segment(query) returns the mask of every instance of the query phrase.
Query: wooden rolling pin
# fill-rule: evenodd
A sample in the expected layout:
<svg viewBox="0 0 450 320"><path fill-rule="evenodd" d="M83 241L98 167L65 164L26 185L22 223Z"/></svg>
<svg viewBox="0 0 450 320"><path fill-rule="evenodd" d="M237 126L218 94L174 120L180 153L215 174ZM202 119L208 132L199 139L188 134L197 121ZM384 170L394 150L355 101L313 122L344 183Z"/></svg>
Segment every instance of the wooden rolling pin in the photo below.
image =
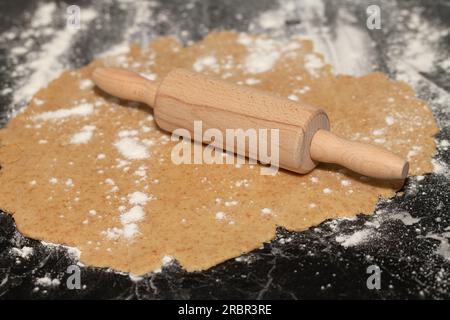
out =
<svg viewBox="0 0 450 320"><path fill-rule="evenodd" d="M155 120L161 129L171 132L179 128L186 128L194 137L194 121L201 120L204 130L217 127L225 137L225 129L279 129L279 166L294 172L305 173L310 171L320 162L335 163L364 175L381 179L405 179L410 165L406 161L381 147L345 140L329 132L329 121L325 111L252 88L237 85L181 69L173 70L159 82L151 81L132 72L115 68L97 68L93 73L93 79L96 85L108 93L123 99L141 102L153 107ZM245 156L250 156L244 151L235 149L230 151ZM210 141L200 141L206 144Z"/></svg>

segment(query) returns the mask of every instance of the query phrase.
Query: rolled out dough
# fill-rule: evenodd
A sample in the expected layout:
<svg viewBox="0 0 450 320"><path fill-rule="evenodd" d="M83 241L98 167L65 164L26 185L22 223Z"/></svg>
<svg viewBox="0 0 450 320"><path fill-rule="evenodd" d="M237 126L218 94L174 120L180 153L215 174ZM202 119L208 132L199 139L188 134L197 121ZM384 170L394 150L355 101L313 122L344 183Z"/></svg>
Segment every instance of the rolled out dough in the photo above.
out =
<svg viewBox="0 0 450 320"><path fill-rule="evenodd" d="M275 176L262 176L257 165L173 165L169 154L176 142L169 141L170 136L157 128L148 107L114 99L93 88L88 78L95 66L121 66L141 73L150 78L161 77L174 67L191 69L231 81L267 90L323 108L329 115L334 132L347 138L381 145L410 160L412 175L425 173L431 170L430 158L435 150L433 135L438 131L431 112L407 84L390 80L383 73L372 73L362 77L335 76L319 54L314 53L312 42L294 38L283 43L261 37L229 32L211 33L203 40L186 48L170 37L157 39L144 51L132 45L128 54L99 59L80 69L66 71L36 94L27 108L10 121L6 129L0 131L1 148L0 207L14 216L19 231L29 237L76 247L81 250L81 260L84 264L141 274L158 269L175 258L187 271L202 270L259 247L274 238L276 225L299 232L330 218L372 213L379 197L392 197L401 185L368 179L331 165L321 165L310 174L302 175L281 171Z"/></svg>

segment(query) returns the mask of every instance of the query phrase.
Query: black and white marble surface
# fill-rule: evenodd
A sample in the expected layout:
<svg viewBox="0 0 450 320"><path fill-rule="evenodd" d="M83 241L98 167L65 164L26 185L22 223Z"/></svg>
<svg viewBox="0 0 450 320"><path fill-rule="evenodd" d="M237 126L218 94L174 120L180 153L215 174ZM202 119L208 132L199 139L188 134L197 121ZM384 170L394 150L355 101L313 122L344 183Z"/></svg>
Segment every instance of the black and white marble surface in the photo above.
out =
<svg viewBox="0 0 450 320"><path fill-rule="evenodd" d="M255 0L240 0L220 1L212 0L108 1L64 0L55 2L57 8L52 17L51 28L64 28L66 8L73 4L93 10L98 14L82 32L71 38L70 46L54 58L63 66L76 67L86 64L101 52L123 41L134 40L144 44L159 35L173 34L186 43L200 39L212 30L231 30L268 33L276 38L313 32L318 41L329 44L328 51L331 60L337 60L339 72L347 71L348 65L338 65L343 33L347 32L347 44L354 43L356 51L368 48L355 43L364 39L371 42L369 54L354 57L354 64L368 62L355 73L379 69L395 79L405 80L415 87L420 97L429 103L440 128L436 140L439 147L434 159L435 171L422 177L410 177L399 194L392 199L379 201L374 215L325 222L315 228L299 233L279 229L275 240L244 256L226 262L203 272L186 273L176 263L138 280L109 270L81 266L81 289L69 290L66 285L68 266L78 263L65 247L49 245L23 236L17 232L13 217L0 212L0 299L312 299L348 298L377 299L450 299L450 293L450 152L447 144L450 139L450 32L450 1L403 0L392 1L320 0L322 16L318 16L311 1L293 1L294 5L289 8L289 1ZM0 0L0 106L2 127L6 125L12 110L17 110L24 103L14 99L14 91L28 79L26 72L17 72L20 65L31 63L27 55L11 55L11 49L21 45L27 31L35 27L32 23L34 12L49 1ZM382 28L378 31L366 28L367 8L371 3L381 7ZM366 269L374 264L381 269L380 289L368 289L366 281L370 275ZM269 12L286 19L274 28L258 22L262 14ZM367 241L344 247L337 239L354 235L368 233ZM39 52L49 39L44 35L37 35L28 50ZM424 51L410 57L411 39L417 39ZM14 248L33 247L33 254L23 257L14 253ZM58 280L52 284L42 285L36 279L44 277ZM439 31L438 36L426 36L427 30ZM425 54L432 60L424 67Z"/></svg>

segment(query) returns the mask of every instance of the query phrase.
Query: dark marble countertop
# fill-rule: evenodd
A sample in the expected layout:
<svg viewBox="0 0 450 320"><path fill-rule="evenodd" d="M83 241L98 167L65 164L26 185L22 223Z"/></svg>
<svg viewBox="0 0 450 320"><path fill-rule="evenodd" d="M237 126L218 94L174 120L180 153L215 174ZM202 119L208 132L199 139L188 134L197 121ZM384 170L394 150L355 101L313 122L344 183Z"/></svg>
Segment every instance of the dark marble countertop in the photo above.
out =
<svg viewBox="0 0 450 320"><path fill-rule="evenodd" d="M414 36L415 28L429 28L443 31L436 37L430 36L428 40L435 50L435 54L427 69L411 65L416 71L413 85L420 97L429 103L441 129L436 138L439 147L434 159L435 171L422 177L410 177L397 197L387 200L380 200L374 215L326 222L305 232L290 232L280 228L275 240L242 257L228 261L203 272L186 273L176 263L166 267L159 273L150 274L139 280L107 270L81 266L81 289L69 290L65 284L68 277L67 267L77 262L65 247L45 244L22 236L17 231L12 217L0 212L0 299L20 298L47 299L61 298L74 299L100 298L105 299L288 299L331 298L394 299L450 298L450 170L450 155L447 144L450 139L450 64L448 58L450 50L450 33L445 32L450 26L450 1L401 0L393 1L324 1L319 1L323 15L320 19L311 18L300 9L289 13L282 26L267 32L276 38L325 28L332 39L338 36L339 27L344 23L356 28L375 44L371 50L371 69L384 71L394 78L399 77L402 52L408 49L410 39L405 34ZM204 1L162 0L146 2L151 11L151 21L145 21L145 16L139 17L141 5L138 1L55 1L57 10L52 19L52 25L64 27L64 13L68 5L76 4L82 8L93 8L99 14L86 31L73 38L70 48L55 58L65 66L77 67L87 63L98 53L126 39L146 42L159 35L175 34L186 43L200 39L210 31L231 29L239 31L266 32L255 21L263 12L289 9L285 1L258 0ZM7 123L10 112L21 104L13 99L13 89L28 76L15 72L19 65L26 62L26 57L11 58L10 48L21 44L20 35L33 28L31 20L38 7L48 1L1 0L0 6L0 105L2 126ZM382 29L374 31L366 28L367 8L371 3L381 7ZM360 232L370 232L369 241L345 248L335 238ZM381 270L380 289L368 289L367 283L369 266L376 266ZM12 251L25 246L33 248L33 254L22 257ZM58 280L53 285L40 285L36 281L40 276ZM426 25L413 26L408 17L410 13L425 21ZM37 38L31 50L40 50L46 39ZM137 31L121 27L136 22ZM4 33L16 34L7 38Z"/></svg>

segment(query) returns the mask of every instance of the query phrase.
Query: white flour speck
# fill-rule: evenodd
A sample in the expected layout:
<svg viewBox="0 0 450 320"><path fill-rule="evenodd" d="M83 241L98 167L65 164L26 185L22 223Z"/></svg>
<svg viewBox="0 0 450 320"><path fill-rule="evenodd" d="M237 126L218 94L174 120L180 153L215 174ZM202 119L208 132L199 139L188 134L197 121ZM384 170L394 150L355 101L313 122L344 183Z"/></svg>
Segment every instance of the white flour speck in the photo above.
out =
<svg viewBox="0 0 450 320"><path fill-rule="evenodd" d="M277 11L268 11L261 14L258 21L260 26L265 29L274 29L279 28L284 26L285 22L285 16L283 12Z"/></svg>
<svg viewBox="0 0 450 320"><path fill-rule="evenodd" d="M128 159L133 160L140 160L145 159L149 157L149 153L145 145L139 141L128 137L120 139L113 144L121 154Z"/></svg>
<svg viewBox="0 0 450 320"><path fill-rule="evenodd" d="M253 39L243 34L239 36L238 42L243 45L246 46L249 53L246 57L244 63L244 69L246 72L255 74L270 71L280 57L280 51L276 46L276 42L272 40L266 39Z"/></svg>
<svg viewBox="0 0 450 320"><path fill-rule="evenodd" d="M197 72L201 72L205 70L206 69L217 69L218 66L216 57L212 55L208 55L210 56L201 57L197 59L193 65L193 69Z"/></svg>
<svg viewBox="0 0 450 320"><path fill-rule="evenodd" d="M93 112L94 108L92 104L88 103L84 103L72 108L58 109L54 111L50 111L44 112L39 114L34 117L35 120L58 120L74 116L88 116Z"/></svg>
<svg viewBox="0 0 450 320"><path fill-rule="evenodd" d="M137 136L139 132L137 131L139 130L122 130L118 132L118 136L121 138L128 137Z"/></svg>
<svg viewBox="0 0 450 320"><path fill-rule="evenodd" d="M336 241L340 243L343 247L351 247L356 246L359 244L366 242L370 236L373 230L369 229L365 229L363 230L357 231L354 233L350 235L346 235L338 236L336 237Z"/></svg>
<svg viewBox="0 0 450 320"><path fill-rule="evenodd" d="M224 212L220 211L221 212L217 212L215 216L216 219L218 220L222 220L226 218L226 214Z"/></svg>
<svg viewBox="0 0 450 320"><path fill-rule="evenodd" d="M238 203L238 201L234 200L230 201L227 201L223 204L227 207L236 206Z"/></svg>
<svg viewBox="0 0 450 320"><path fill-rule="evenodd" d="M128 195L128 200L130 204L135 205L145 205L147 201L151 200L150 199L147 194L137 191Z"/></svg>
<svg viewBox="0 0 450 320"><path fill-rule="evenodd" d="M351 181L347 180L342 180L341 183L342 186L350 186L351 185Z"/></svg>
<svg viewBox="0 0 450 320"><path fill-rule="evenodd" d="M72 187L74 185L73 181L70 177L69 179L67 179L65 183L67 185L65 186Z"/></svg>
<svg viewBox="0 0 450 320"><path fill-rule="evenodd" d="M121 223L125 225L126 226L127 224L134 223L140 221L145 217L145 213L142 207L140 206L134 206L128 211L120 216Z"/></svg>
<svg viewBox="0 0 450 320"><path fill-rule="evenodd" d="M324 65L324 63L317 55L313 54L309 54L305 56L305 68L307 69L308 73L312 75L313 77L317 77L318 76L318 72Z"/></svg>
<svg viewBox="0 0 450 320"><path fill-rule="evenodd" d="M105 183L109 185L115 185L115 183L113 179L109 178L107 178L106 180L105 178Z"/></svg>
<svg viewBox="0 0 450 320"><path fill-rule="evenodd" d="M32 255L34 251L34 248L25 246L20 249L18 248L12 248L10 251L11 253L24 259L28 259L30 255Z"/></svg>
<svg viewBox="0 0 450 320"><path fill-rule="evenodd" d="M332 193L332 189L328 188L324 188L323 191L323 193L328 194Z"/></svg>
<svg viewBox="0 0 450 320"><path fill-rule="evenodd" d="M53 279L50 277L47 273L45 277L37 278L36 277L35 284L38 285L46 287L56 287L60 285L60 280L56 279L58 278Z"/></svg>
<svg viewBox="0 0 450 320"><path fill-rule="evenodd" d="M395 120L393 116L386 116L385 119L386 124L388 124L390 126L394 124L395 122Z"/></svg>
<svg viewBox="0 0 450 320"><path fill-rule="evenodd" d="M165 255L162 259L162 263L165 267L166 266L170 264L174 261L173 257Z"/></svg>
<svg viewBox="0 0 450 320"><path fill-rule="evenodd" d="M89 142L93 135L94 131L96 127L92 125L87 125L83 127L81 131L73 135L70 140L70 144L85 144Z"/></svg>
<svg viewBox="0 0 450 320"><path fill-rule="evenodd" d="M257 79L253 78L249 78L245 80L245 83L248 85L254 85L260 83L261 81Z"/></svg>
<svg viewBox="0 0 450 320"><path fill-rule="evenodd" d="M398 220L402 221L405 225L412 225L420 221L422 219L418 218L414 218L407 212L402 211L391 216L391 219Z"/></svg>
<svg viewBox="0 0 450 320"><path fill-rule="evenodd" d="M89 79L84 79L80 81L80 85L79 86L81 90L85 90L90 89L94 86L94 83Z"/></svg>
<svg viewBox="0 0 450 320"><path fill-rule="evenodd" d="M136 223L130 223L123 226L123 236L128 239L134 238L135 236L139 234L139 229Z"/></svg>
<svg viewBox="0 0 450 320"><path fill-rule="evenodd" d="M372 132L373 135L378 136L385 134L385 130L387 129L382 128L380 129L374 129Z"/></svg>
<svg viewBox="0 0 450 320"><path fill-rule="evenodd" d="M153 73L140 73L141 76L149 80L154 81L157 79L157 74Z"/></svg>

